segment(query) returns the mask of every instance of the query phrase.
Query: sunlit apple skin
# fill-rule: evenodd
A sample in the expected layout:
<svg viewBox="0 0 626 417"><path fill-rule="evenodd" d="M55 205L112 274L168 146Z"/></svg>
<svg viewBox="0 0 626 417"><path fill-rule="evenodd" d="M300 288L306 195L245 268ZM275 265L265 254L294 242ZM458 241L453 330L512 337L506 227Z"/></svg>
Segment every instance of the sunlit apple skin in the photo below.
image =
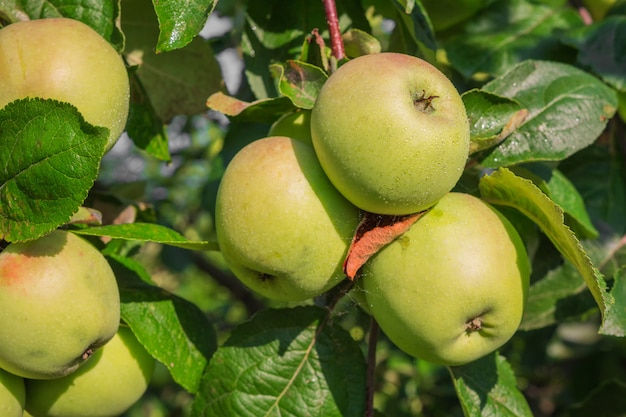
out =
<svg viewBox="0 0 626 417"><path fill-rule="evenodd" d="M235 275L252 290L270 299L285 301L300 301L317 296L335 285L343 279L342 265L353 233L359 221L359 211L339 194L324 174L310 145L288 137L268 137L251 143L239 151L227 167L218 191L216 206L216 233L221 252Z"/></svg>
<svg viewBox="0 0 626 417"><path fill-rule="evenodd" d="M76 107L88 123L93 125L106 127L110 129L106 150L110 149L118 139L125 128L129 107L129 81L125 65L121 57L109 43L90 27L79 21L66 18L50 18L13 23L0 30L0 104L0 108L15 100L30 97L48 98L70 103Z"/></svg>
<svg viewBox="0 0 626 417"><path fill-rule="evenodd" d="M1 369L0 370L0 415L3 417L22 417L25 398L25 390L23 378L19 377Z"/></svg>
<svg viewBox="0 0 626 417"><path fill-rule="evenodd" d="M301 110L282 115L277 121L273 123L268 133L268 136L285 136L293 139L297 139L309 144L312 144L310 125L311 110Z"/></svg>
<svg viewBox="0 0 626 417"><path fill-rule="evenodd" d="M123 413L139 400L146 390L153 372L155 361L135 337L128 327L122 326L116 335L87 362L75 372L62 378L50 380L26 380L26 409L34 417L116 417Z"/></svg>
<svg viewBox="0 0 626 417"><path fill-rule="evenodd" d="M362 279L368 305L381 328L394 344L410 355L435 363L452 366L465 364L496 350L509 340L519 327L528 291L530 266L523 243L513 226L498 212L478 198L466 194L450 193L444 197L400 238L382 249L364 266Z"/></svg>
<svg viewBox="0 0 626 417"><path fill-rule="evenodd" d="M469 125L464 105L454 85L435 67L416 57L395 53L379 53L358 57L342 65L324 84L312 110L311 131L313 144L322 166L331 181L342 194L357 207L373 213L396 215L419 212L431 206L453 188L463 172L469 149Z"/></svg>
<svg viewBox="0 0 626 417"><path fill-rule="evenodd" d="M56 378L72 372L86 360L91 354L113 337L118 328L120 317L120 298L115 276L103 255L94 246L72 233L58 230L38 239L9 245L0 254L0 346L0 367L14 374L28 378L41 379Z"/></svg>

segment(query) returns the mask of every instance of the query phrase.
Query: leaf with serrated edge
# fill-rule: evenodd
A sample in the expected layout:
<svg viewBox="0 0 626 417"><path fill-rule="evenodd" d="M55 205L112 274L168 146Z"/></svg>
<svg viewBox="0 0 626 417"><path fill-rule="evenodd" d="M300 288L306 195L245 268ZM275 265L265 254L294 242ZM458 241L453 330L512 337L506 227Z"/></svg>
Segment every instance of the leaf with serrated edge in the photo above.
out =
<svg viewBox="0 0 626 417"><path fill-rule="evenodd" d="M307 109L312 109L318 94L327 77L326 73L320 68L304 62L295 60L289 60L283 64L273 64L270 68L273 75L278 81L279 92L290 99L296 107Z"/></svg>
<svg viewBox="0 0 626 417"><path fill-rule="evenodd" d="M515 376L509 364L504 357L495 352L478 360L463 366L449 368L457 395L461 403L465 417L497 416L502 417L532 417L532 413L524 397L517 387Z"/></svg>
<svg viewBox="0 0 626 417"><path fill-rule="evenodd" d="M358 346L345 330L329 321L329 310L317 307L308 306L289 309L266 310L259 313L250 320L236 328L226 343L217 350L208 366L192 408L192 417L232 416L243 417L284 416L363 417L365 401L365 361Z"/></svg>
<svg viewBox="0 0 626 417"><path fill-rule="evenodd" d="M613 297L606 290L606 283L603 276L592 263L573 232L565 225L563 211L529 180L517 176L507 169L502 168L482 177L479 184L480 193L483 199L492 204L509 206L518 210L537 224L562 255L576 267L592 294L603 316L602 333L611 334L619 329L610 328L609 323L604 323L608 309L614 302Z"/></svg>
<svg viewBox="0 0 626 417"><path fill-rule="evenodd" d="M83 203L97 176L109 129L92 126L85 121L74 106L53 100L25 99L7 104L0 112L0 237L8 241L18 241L38 238L67 222Z"/></svg>
<svg viewBox="0 0 626 417"><path fill-rule="evenodd" d="M172 229L157 224L147 223L132 223L128 224L110 225L74 230L75 233L84 235L97 236L104 236L119 239L153 242L192 250L219 250L218 246L216 242L204 241L190 241Z"/></svg>
<svg viewBox="0 0 626 417"><path fill-rule="evenodd" d="M505 74L483 86L483 90L518 101L529 113L525 121L504 141L481 161L482 165L493 168L525 162L545 160L552 161L562 160L593 143L605 128L608 121L615 113L617 106L617 99L614 91L592 75L574 67L563 63L528 60L518 64Z"/></svg>

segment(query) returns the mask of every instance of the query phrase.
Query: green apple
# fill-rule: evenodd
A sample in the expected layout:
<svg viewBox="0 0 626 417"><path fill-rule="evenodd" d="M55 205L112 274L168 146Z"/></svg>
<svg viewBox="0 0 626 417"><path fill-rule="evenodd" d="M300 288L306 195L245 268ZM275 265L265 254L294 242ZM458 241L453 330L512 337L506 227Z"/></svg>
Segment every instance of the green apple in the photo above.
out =
<svg viewBox="0 0 626 417"><path fill-rule="evenodd" d="M147 388L156 362L135 337L130 328L122 326L113 339L93 355L89 361L72 374L61 378L49 380L26 380L26 409L34 417L114 417L123 413L141 398Z"/></svg>
<svg viewBox="0 0 626 417"><path fill-rule="evenodd" d="M4 370L0 369L0 415L3 417L22 417L25 399L25 390L23 378L12 374Z"/></svg>
<svg viewBox="0 0 626 417"><path fill-rule="evenodd" d="M69 232L58 230L36 240L10 244L0 254L0 354L0 367L14 374L28 378L44 379L59 377L73 372L96 350L113 337L118 328L120 316L120 299L116 279L104 256L93 246L85 240Z"/></svg>
<svg viewBox="0 0 626 417"><path fill-rule="evenodd" d="M352 203L363 210L379 214L398 215L419 212L431 206L455 186L464 169L469 150L469 125L463 101L454 86L445 75L432 65L416 57L397 53L379 53L359 57L347 62L331 75L322 87L312 111L311 120L312 141L322 167L335 187Z"/></svg>
<svg viewBox="0 0 626 417"><path fill-rule="evenodd" d="M268 136L284 136L300 140L306 143L312 144L310 125L310 120L311 110L300 110L285 114L273 123L268 133Z"/></svg>
<svg viewBox="0 0 626 417"><path fill-rule="evenodd" d="M426 10L434 30L439 31L447 29L470 18L488 3L488 0L422 0L422 4Z"/></svg>
<svg viewBox="0 0 626 417"><path fill-rule="evenodd" d="M478 198L463 193L449 193L444 197L399 238L374 255L363 268L362 282L368 306L381 328L393 343L410 355L435 363L453 366L465 364L496 350L509 340L519 327L528 291L530 268L527 254L522 241L513 226L500 213Z"/></svg>
<svg viewBox="0 0 626 417"><path fill-rule="evenodd" d="M355 229L359 221L359 211L339 194L323 172L310 145L288 137L269 137L252 142L239 151L227 167L218 191L216 206L216 233L221 252L235 275L252 290L271 299L287 301L300 301L317 296L335 285L344 278L342 264Z"/></svg>
<svg viewBox="0 0 626 417"><path fill-rule="evenodd" d="M0 29L0 108L15 100L29 97L47 98L69 103L75 106L86 120L93 125L106 127L110 130L106 150L110 149L119 138L125 127L129 109L129 80L125 65L120 55L110 44L88 25L76 20L65 18L50 18L13 23Z"/></svg>

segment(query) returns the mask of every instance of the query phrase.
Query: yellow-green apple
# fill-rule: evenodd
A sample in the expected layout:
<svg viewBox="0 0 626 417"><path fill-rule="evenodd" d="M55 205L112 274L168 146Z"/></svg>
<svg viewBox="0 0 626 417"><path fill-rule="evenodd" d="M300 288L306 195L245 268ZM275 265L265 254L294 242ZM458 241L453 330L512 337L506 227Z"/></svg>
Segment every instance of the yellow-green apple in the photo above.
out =
<svg viewBox="0 0 626 417"><path fill-rule="evenodd" d="M311 110L300 110L285 114L273 123L268 133L268 136L284 136L300 140L306 143L312 144L310 125L310 120Z"/></svg>
<svg viewBox="0 0 626 417"><path fill-rule="evenodd" d="M146 390L154 368L155 360L135 337L129 327L121 326L117 334L88 361L75 372L62 378L47 380L26 380L26 410L34 417L118 417L139 400Z"/></svg>
<svg viewBox="0 0 626 417"><path fill-rule="evenodd" d="M399 238L375 254L363 268L362 282L368 306L381 328L394 344L410 355L432 362L452 366L468 363L498 349L513 336L520 324L528 291L530 266L523 242L510 222L492 207L478 198L463 193L449 193L444 197Z"/></svg>
<svg viewBox="0 0 626 417"><path fill-rule="evenodd" d="M106 127L110 130L106 150L110 149L118 139L125 128L129 107L129 80L125 65L119 53L91 27L79 21L67 18L50 18L13 23L0 29L0 108L15 100L28 97L54 99L74 105L86 120L93 125Z"/></svg>
<svg viewBox="0 0 626 417"><path fill-rule="evenodd" d="M469 125L464 104L456 88L442 72L422 59L400 53L379 53L358 57L344 64L328 78L322 87L311 113L311 131L313 144L321 165L331 181L342 194L357 207L373 213L394 215L409 214L427 209L455 186L464 169L469 149Z"/></svg>
<svg viewBox="0 0 626 417"><path fill-rule="evenodd" d="M227 167L218 191L216 206L216 231L220 249L234 274L245 284L258 293L271 299L287 301L300 301L317 296L343 280L342 264L359 218L359 211L334 188L321 168L311 145L286 137L269 137L252 142L239 151Z"/></svg>
<svg viewBox="0 0 626 417"><path fill-rule="evenodd" d="M47 235L34 240L9 244L0 254L0 354L0 367L19 376L38 379L56 378L73 372L101 346L113 337L118 328L120 316L120 299L116 279L106 259L92 244L68 231L57 230Z"/></svg>
<svg viewBox="0 0 626 417"><path fill-rule="evenodd" d="M22 417L25 399L25 390L23 378L12 374L0 368L0 415L4 417Z"/></svg>

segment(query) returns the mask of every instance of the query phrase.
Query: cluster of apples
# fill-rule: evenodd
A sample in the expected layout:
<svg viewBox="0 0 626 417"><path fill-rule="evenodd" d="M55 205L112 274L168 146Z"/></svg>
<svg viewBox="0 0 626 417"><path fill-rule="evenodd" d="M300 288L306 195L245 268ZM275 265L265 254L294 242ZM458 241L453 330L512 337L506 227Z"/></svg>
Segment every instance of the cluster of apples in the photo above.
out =
<svg viewBox="0 0 626 417"><path fill-rule="evenodd" d="M521 320L527 292L530 268L524 246L514 227L500 213L475 196L452 191L464 171L469 149L469 124L462 98L450 80L434 66L416 57L395 53L379 53L357 57L340 66L325 82L311 112L302 111L285 116L272 127L268 137L254 141L239 151L227 166L219 188L216 205L216 231L220 248L233 273L252 290L274 300L299 301L320 295L346 278L342 267L362 214L401 215L424 213L403 235L377 252L362 266L354 292L361 305L375 317L383 331L399 348L416 357L451 366L467 363L500 348L515 333Z"/></svg>
<svg viewBox="0 0 626 417"><path fill-rule="evenodd" d="M0 252L0 392L0 416L5 417L53 417L118 416L139 399L146 389L155 362L128 327L120 326L120 296L115 276L103 255L87 241L70 232L57 230L38 239L10 244ZM89 123L110 129L106 150L111 148L124 129L128 113L129 99L129 83L125 65L119 53L95 31L79 21L63 18L53 18L9 24L0 31L0 108L15 100L26 98L52 99L74 105Z"/></svg>
<svg viewBox="0 0 626 417"><path fill-rule="evenodd" d="M32 241L9 244L0 254L0 341L0 410L3 417L21 417L25 409L32 417L64 417L117 416L134 404L145 392L155 361L126 326L120 326L120 296L115 276L104 256L87 241L70 232L58 230Z"/></svg>

